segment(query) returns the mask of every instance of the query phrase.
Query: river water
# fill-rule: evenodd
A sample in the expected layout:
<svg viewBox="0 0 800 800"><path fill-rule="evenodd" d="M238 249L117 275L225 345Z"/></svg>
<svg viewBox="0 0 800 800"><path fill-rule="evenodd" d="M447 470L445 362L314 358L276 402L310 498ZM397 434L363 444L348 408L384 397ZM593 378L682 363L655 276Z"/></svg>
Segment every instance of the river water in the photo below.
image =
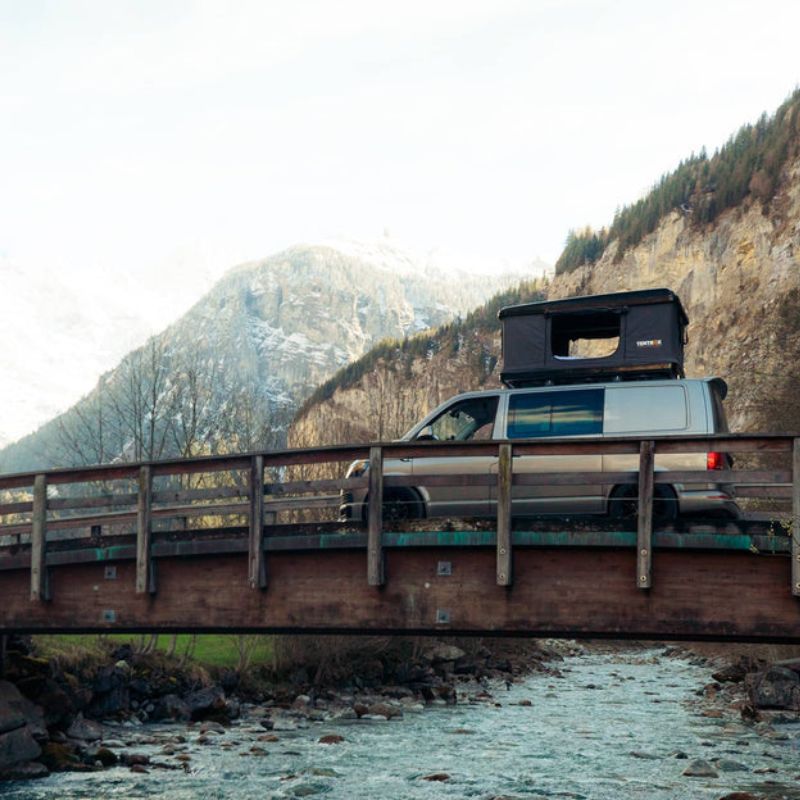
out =
<svg viewBox="0 0 800 800"><path fill-rule="evenodd" d="M704 718L695 691L709 680L708 670L679 659L665 658L655 651L620 654L587 654L566 658L561 679L539 673L512 687L491 686L494 702L429 708L397 720L311 723L306 729L276 732L279 741L264 743L257 740L266 732L246 717L215 739L212 745L196 745L197 731L174 725L119 730L119 740L131 739L131 734L185 735L190 759L187 772L155 769L139 775L122 766L91 773L61 773L35 782L0 785L0 796L11 799L153 798L218 800L314 797L358 799L453 798L583 798L594 800L678 800L719 797L734 790L766 792L771 797L800 798L800 724L778 726L766 736L729 715L726 719ZM727 767L734 761L738 771L719 771L718 778L692 778L681 775L692 759L700 758ZM132 745L131 750L177 766L176 755L162 755L162 743ZM345 737L340 744L319 744L320 736L333 733ZM445 781L429 781L424 778L440 772L450 777Z"/></svg>

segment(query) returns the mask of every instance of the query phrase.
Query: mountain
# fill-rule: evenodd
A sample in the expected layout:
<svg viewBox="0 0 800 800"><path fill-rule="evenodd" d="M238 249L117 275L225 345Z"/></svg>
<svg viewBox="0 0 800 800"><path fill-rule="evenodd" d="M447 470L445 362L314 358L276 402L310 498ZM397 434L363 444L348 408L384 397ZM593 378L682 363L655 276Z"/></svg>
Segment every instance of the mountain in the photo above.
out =
<svg viewBox="0 0 800 800"><path fill-rule="evenodd" d="M500 288L519 279L512 276L483 276L439 269L435 263L408 255L388 241L293 247L266 259L233 268L186 314L143 347L128 354L116 368L101 376L95 389L69 410L30 435L0 451L0 470L5 472L118 459L151 458L284 444L287 426L298 406L318 384L386 338L401 339L461 316Z"/></svg>
<svg viewBox="0 0 800 800"><path fill-rule="evenodd" d="M688 376L720 375L731 387L726 405L733 431L800 431L800 405L795 401L800 383L800 137L800 92L794 94L775 114L743 129L713 156L695 156L661 179L646 197L621 212L608 229L571 234L552 281L521 287L489 302L484 312L390 350L380 348L338 373L306 401L289 430L292 445L395 438L445 398L460 391L499 385L500 328L493 312L503 304L537 296L548 299L657 287L671 287L682 299L690 320L686 367Z"/></svg>

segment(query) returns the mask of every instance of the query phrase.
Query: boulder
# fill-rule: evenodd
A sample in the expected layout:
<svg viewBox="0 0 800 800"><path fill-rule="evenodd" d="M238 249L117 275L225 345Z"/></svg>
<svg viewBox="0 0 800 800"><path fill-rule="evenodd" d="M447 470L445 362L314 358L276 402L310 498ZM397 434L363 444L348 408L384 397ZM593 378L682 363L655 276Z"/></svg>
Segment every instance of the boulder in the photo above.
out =
<svg viewBox="0 0 800 800"><path fill-rule="evenodd" d="M24 724L17 728L0 734L0 771L6 770L22 762L31 761L38 758L43 751L31 732L28 726Z"/></svg>
<svg viewBox="0 0 800 800"><path fill-rule="evenodd" d="M426 650L423 655L426 660L432 662L455 662L463 658L466 654L463 650L454 645L442 643L436 643Z"/></svg>
<svg viewBox="0 0 800 800"><path fill-rule="evenodd" d="M748 676L750 698L755 708L773 708L800 711L800 675L791 669L781 666L772 666L768 670Z"/></svg>
<svg viewBox="0 0 800 800"><path fill-rule="evenodd" d="M226 699L223 690L217 686L211 686L192 692L183 699L189 709L191 719L196 720L200 720L212 716L226 715Z"/></svg>
<svg viewBox="0 0 800 800"><path fill-rule="evenodd" d="M85 719L81 713L79 713L66 731L68 738L77 739L88 741L96 741L102 739L107 733L105 727L97 721Z"/></svg>
<svg viewBox="0 0 800 800"><path fill-rule="evenodd" d="M130 691L129 686L131 675L131 669L126 661L121 660L111 666L101 667L95 675L92 685L93 694L89 711L94 716L103 717L112 716L130 708Z"/></svg>
<svg viewBox="0 0 800 800"><path fill-rule="evenodd" d="M47 732L42 708L23 696L15 686L7 681L0 681L0 733L8 732L26 724L36 739L47 739Z"/></svg>
<svg viewBox="0 0 800 800"><path fill-rule="evenodd" d="M159 699L152 714L153 720L162 720L189 721L192 715L191 710L188 704L182 700L175 694L168 694Z"/></svg>

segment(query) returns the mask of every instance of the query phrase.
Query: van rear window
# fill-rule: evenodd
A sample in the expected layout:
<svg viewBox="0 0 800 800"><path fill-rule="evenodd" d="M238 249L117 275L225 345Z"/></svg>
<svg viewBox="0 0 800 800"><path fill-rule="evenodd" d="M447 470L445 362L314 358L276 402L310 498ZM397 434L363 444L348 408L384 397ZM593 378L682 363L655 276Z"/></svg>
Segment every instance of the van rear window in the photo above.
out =
<svg viewBox="0 0 800 800"><path fill-rule="evenodd" d="M507 437L511 439L586 435L602 433L603 423L604 389L593 389L591 390L542 392L513 395L509 398Z"/></svg>

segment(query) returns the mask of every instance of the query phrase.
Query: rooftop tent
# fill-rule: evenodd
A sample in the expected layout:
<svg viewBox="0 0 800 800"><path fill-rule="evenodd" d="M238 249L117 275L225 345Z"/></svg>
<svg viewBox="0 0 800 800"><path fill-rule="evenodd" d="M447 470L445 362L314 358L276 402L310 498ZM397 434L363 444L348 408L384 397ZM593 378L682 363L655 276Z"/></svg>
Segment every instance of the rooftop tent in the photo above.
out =
<svg viewBox="0 0 800 800"><path fill-rule="evenodd" d="M677 295L666 289L652 289L524 304L500 309L499 316L503 330L503 364L500 379L510 387L593 380L683 376L685 331L689 321Z"/></svg>

